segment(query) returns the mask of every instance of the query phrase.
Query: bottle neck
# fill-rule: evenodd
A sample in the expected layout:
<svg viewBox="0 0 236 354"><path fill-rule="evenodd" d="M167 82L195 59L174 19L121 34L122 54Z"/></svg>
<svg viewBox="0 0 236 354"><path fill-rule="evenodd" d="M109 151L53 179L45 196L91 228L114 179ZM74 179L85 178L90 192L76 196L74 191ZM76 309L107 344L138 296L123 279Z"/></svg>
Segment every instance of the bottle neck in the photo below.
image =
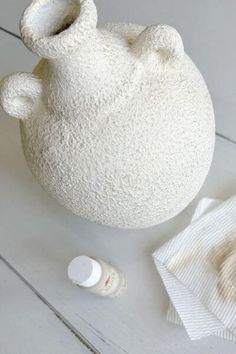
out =
<svg viewBox="0 0 236 354"><path fill-rule="evenodd" d="M72 282L78 285L86 288L90 288L96 285L100 280L102 276L102 268L99 262L96 260L90 257L86 256L79 256L74 259L73 259L69 265L68 270L68 275Z"/></svg>

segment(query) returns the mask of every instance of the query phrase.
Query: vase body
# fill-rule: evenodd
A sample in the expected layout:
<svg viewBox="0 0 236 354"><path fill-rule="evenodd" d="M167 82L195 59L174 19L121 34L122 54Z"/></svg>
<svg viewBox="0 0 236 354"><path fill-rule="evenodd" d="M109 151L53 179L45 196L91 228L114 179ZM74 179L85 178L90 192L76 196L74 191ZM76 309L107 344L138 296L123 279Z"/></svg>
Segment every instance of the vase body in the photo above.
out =
<svg viewBox="0 0 236 354"><path fill-rule="evenodd" d="M215 138L214 114L210 97L205 83L199 71L184 51L182 41L178 33L170 27L164 25L145 27L131 24L108 24L97 28L96 9L91 0L85 0L80 4L76 1L56 0L52 8L49 0L37 0L26 11L20 24L24 42L32 50L44 57L32 74L17 73L4 79L1 85L1 102L4 109L10 114L20 119L22 142L27 163L40 184L63 205L78 215L92 221L123 228L142 228L160 223L176 215L192 201L204 182L212 160ZM34 17L46 22L44 31L38 29L38 23L34 24ZM54 12L54 22L48 25Z"/></svg>

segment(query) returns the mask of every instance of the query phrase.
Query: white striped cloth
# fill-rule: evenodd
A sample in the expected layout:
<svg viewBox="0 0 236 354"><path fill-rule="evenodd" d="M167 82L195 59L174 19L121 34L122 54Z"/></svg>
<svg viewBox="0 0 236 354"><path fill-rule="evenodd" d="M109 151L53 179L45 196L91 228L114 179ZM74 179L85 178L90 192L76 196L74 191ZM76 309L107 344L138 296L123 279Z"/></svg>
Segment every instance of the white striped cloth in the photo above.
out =
<svg viewBox="0 0 236 354"><path fill-rule="evenodd" d="M236 195L225 202L207 198L202 199L199 203L192 219L192 223L182 232L153 253L153 258L170 298L170 302L167 314L167 320L184 326L190 338L194 340L211 335L215 335L230 340L236 340Z"/></svg>

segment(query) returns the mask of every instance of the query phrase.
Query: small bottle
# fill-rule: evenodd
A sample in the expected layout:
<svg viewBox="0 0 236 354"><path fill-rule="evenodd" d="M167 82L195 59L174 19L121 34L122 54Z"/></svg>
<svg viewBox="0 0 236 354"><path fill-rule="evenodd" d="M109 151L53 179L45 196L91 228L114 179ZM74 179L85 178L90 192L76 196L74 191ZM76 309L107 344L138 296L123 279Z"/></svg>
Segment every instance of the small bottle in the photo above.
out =
<svg viewBox="0 0 236 354"><path fill-rule="evenodd" d="M106 297L115 297L121 295L126 288L127 287L126 280L123 274L112 266L103 261L103 260L82 255L75 258L70 262L68 269L68 276L71 281L77 285L85 288L92 293L100 295Z"/></svg>

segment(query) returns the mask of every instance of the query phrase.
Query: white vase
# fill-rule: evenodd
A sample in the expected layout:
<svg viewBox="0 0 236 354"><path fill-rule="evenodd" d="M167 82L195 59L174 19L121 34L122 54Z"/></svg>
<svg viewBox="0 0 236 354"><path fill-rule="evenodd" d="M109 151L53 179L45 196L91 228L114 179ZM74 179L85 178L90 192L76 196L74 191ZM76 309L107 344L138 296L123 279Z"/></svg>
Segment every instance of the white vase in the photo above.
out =
<svg viewBox="0 0 236 354"><path fill-rule="evenodd" d="M21 35L26 46L45 59L40 61L33 74L17 73L8 76L1 81L0 103L6 112L20 119L22 142L26 159L31 170L41 185L63 205L78 215L96 222L124 228L143 228L163 222L177 214L192 201L204 182L212 160L215 137L214 115L211 100L202 76L189 57L185 54L181 38L176 30L166 25L154 25L146 28L132 24L108 24L97 28L97 11L92 0L75 1L63 0L36 0L26 10L21 21Z"/></svg>

